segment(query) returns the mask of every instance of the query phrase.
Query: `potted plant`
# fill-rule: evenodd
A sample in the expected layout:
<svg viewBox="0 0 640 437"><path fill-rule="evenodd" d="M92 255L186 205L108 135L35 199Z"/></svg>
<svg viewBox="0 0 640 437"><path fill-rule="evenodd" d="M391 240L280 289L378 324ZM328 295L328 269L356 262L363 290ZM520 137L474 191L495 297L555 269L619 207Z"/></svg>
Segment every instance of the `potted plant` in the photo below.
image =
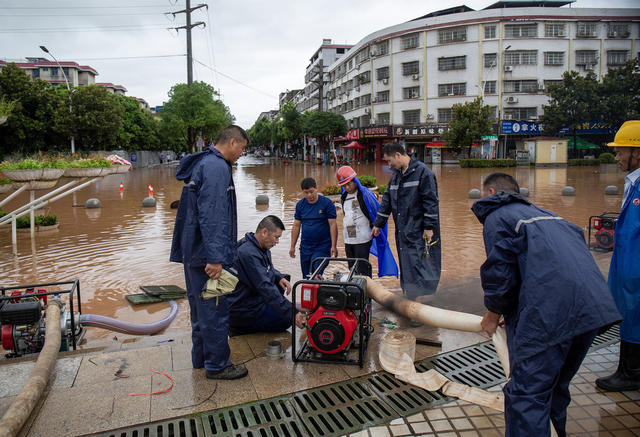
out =
<svg viewBox="0 0 640 437"><path fill-rule="evenodd" d="M35 222L38 232L41 232L58 229L59 223L56 215L39 215L35 217Z"/></svg>
<svg viewBox="0 0 640 437"><path fill-rule="evenodd" d="M0 170L5 178L18 182L42 181L53 182L53 186L57 180L64 174L64 160L50 160L31 158L26 158L19 161L6 161L0 164Z"/></svg>
<svg viewBox="0 0 640 437"><path fill-rule="evenodd" d="M91 177L104 176L113 173L113 167L110 161L101 157L95 158L78 158L67 161L64 172L64 176L69 177Z"/></svg>

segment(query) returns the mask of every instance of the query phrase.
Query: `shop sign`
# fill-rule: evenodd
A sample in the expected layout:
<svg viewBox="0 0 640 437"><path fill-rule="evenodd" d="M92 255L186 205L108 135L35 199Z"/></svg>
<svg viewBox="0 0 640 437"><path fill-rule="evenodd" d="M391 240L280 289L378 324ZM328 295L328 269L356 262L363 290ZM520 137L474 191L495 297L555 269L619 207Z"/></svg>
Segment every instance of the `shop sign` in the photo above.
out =
<svg viewBox="0 0 640 437"><path fill-rule="evenodd" d="M578 124L576 130L576 134L612 134L617 131L608 123L600 121L586 121ZM569 127L565 127L558 131L559 134L568 134L573 132Z"/></svg>
<svg viewBox="0 0 640 437"><path fill-rule="evenodd" d="M345 136L338 136L334 138L334 141L351 141L359 139L359 129L351 129L349 130L348 130Z"/></svg>
<svg viewBox="0 0 640 437"><path fill-rule="evenodd" d="M498 138L498 136L494 135L491 135L487 136L482 136L482 141L486 141L497 140Z"/></svg>
<svg viewBox="0 0 640 437"><path fill-rule="evenodd" d="M392 130L391 126L385 125L387 126L376 126L360 128L360 137L363 138L390 137L391 137Z"/></svg>
<svg viewBox="0 0 640 437"><path fill-rule="evenodd" d="M543 123L524 121L501 121L501 134L518 135L537 135L541 134L544 129Z"/></svg>
<svg viewBox="0 0 640 437"><path fill-rule="evenodd" d="M394 129L394 136L410 137L413 136L426 136L441 135L449 130L449 124L443 125L428 125L424 126L408 127L396 126Z"/></svg>

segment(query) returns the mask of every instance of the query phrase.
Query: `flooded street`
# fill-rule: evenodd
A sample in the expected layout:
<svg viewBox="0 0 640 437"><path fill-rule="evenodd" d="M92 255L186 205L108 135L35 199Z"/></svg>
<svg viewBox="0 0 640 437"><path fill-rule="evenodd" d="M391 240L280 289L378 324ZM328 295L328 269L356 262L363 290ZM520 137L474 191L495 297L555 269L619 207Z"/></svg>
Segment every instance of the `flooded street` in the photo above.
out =
<svg viewBox="0 0 640 437"><path fill-rule="evenodd" d="M0 228L0 284L5 286L80 279L83 313L99 314L134 322L146 322L162 318L169 311L166 303L134 307L125 300L124 295L139 292L139 285L175 284L184 287L182 265L168 262L175 212L169 204L179 198L182 186L173 176L176 167L160 166L107 177L75 195L71 195L49 206L49 213L57 215L60 223L59 230L35 234L33 241L28 233L18 233L18 257L12 255L10 227ZM326 185L335 183L335 167L310 165L297 162L285 165L278 161L241 157L234 171L238 203L239 239L245 232L254 231L259 220L267 214L275 214L282 218L287 228L278 246L272 249L274 264L280 271L291 273L294 280L301 279L299 260L289 258L290 231L296 202L301 197L299 182L303 177L315 177L321 190ZM621 196L604 196L605 185L617 185L622 193L624 174L611 166L595 167L543 168L511 168L504 171L514 175L522 186L531 189L530 200L584 228L590 215L619 210ZM456 166L436 166L434 170L439 186L441 225L443 244L443 267L442 282L462 281L479 276L479 268L484 259L482 227L470 210L473 201L466 196L470 188L480 188L481 180L494 169L462 169ZM379 164L352 165L360 175L374 175L382 185L388 183L391 173L387 166ZM179 301L180 313L169 329L187 329L189 325L187 299ZM157 204L156 208L141 208L149 185L153 185ZM24 193L2 208L10 212L28 201L28 194ZM255 198L256 194L267 194L270 200L268 208L256 209ZM86 200L94 197L101 200L102 209L87 209L83 207ZM108 331L92 328L87 334L89 339L114 335ZM576 197L563 197L559 194L565 185L575 186ZM340 255L345 256L341 229L338 242ZM398 280L386 280L386 286L398 287ZM118 191L121 181L124 185L123 195ZM338 222L341 228L342 215L338 211ZM395 255L395 243L391 237L391 242ZM482 296L472 296L474 302Z"/></svg>

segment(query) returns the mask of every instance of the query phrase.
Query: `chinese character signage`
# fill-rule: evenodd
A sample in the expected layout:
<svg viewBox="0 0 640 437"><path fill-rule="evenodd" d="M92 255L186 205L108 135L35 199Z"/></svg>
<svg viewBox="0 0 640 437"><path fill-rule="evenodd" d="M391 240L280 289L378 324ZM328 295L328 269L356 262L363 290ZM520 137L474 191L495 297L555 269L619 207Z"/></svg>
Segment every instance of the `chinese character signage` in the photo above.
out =
<svg viewBox="0 0 640 437"><path fill-rule="evenodd" d="M376 126L361 128L360 131L360 138L390 137L392 131L391 126Z"/></svg>
<svg viewBox="0 0 640 437"><path fill-rule="evenodd" d="M538 135L542 133L544 129L543 123L524 121L501 121L501 134L518 135Z"/></svg>
<svg viewBox="0 0 640 437"><path fill-rule="evenodd" d="M577 124L576 134L613 134L617 131L608 123L599 121L588 121ZM557 132L560 134L569 134L573 131L568 127L566 127Z"/></svg>
<svg viewBox="0 0 640 437"><path fill-rule="evenodd" d="M448 131L450 126L447 124L443 124L441 125L432 125L409 127L398 126L394 127L393 131L393 135L399 137L424 137L439 136Z"/></svg>
<svg viewBox="0 0 640 437"><path fill-rule="evenodd" d="M359 139L359 129L351 129L347 131L346 136L345 136L347 140L355 140Z"/></svg>

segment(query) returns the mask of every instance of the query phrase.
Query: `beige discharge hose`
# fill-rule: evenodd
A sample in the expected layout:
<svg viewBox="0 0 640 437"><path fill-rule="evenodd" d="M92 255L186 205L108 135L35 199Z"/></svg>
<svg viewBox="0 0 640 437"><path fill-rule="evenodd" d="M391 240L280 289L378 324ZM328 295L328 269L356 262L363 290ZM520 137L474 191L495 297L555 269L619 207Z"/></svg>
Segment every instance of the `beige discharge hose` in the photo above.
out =
<svg viewBox="0 0 640 437"><path fill-rule="evenodd" d="M50 299L47 305L45 324L46 328L45 343L28 380L20 393L0 421L0 437L15 437L21 429L37 403L47 385L50 373L56 361L61 343L60 316L62 304L58 300Z"/></svg>
<svg viewBox="0 0 640 437"><path fill-rule="evenodd" d="M412 320L416 320L435 327L471 332L482 332L481 322L482 317L472 314L452 311L430 306L409 300L400 295L392 293L370 278L366 277L368 295L380 304L396 313ZM506 376L509 377L509 359L506 341L506 332L503 327L499 327L492 339Z"/></svg>

